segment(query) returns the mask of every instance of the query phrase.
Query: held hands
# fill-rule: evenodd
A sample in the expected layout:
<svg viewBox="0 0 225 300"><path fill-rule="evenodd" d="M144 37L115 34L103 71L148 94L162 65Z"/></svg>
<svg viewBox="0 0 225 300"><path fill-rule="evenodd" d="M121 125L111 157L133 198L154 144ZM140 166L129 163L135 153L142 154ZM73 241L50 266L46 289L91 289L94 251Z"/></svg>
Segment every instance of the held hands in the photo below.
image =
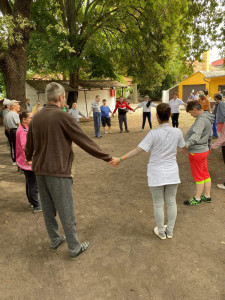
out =
<svg viewBox="0 0 225 300"><path fill-rule="evenodd" d="M188 148L186 144L185 147L180 149L180 150L182 154L186 154L188 150Z"/></svg>
<svg viewBox="0 0 225 300"><path fill-rule="evenodd" d="M108 163L111 165L115 167L118 167L120 163L120 158L114 157L112 157L112 160Z"/></svg>
<svg viewBox="0 0 225 300"><path fill-rule="evenodd" d="M25 162L27 166L32 165L32 161L29 161L25 160Z"/></svg>

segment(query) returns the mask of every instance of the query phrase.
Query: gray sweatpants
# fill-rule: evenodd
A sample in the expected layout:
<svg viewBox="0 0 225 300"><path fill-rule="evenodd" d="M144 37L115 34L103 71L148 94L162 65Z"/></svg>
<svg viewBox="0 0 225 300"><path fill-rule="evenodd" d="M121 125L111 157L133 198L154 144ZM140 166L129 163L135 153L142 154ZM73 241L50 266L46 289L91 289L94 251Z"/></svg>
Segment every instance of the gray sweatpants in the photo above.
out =
<svg viewBox="0 0 225 300"><path fill-rule="evenodd" d="M81 245L77 237L76 230L76 224L74 211L73 198L73 182L72 178L61 177L45 176L37 176L37 181L43 213L44 218L47 231L49 235L51 243L51 247L57 246L61 241L61 237L58 231L58 224L56 218L56 213L58 212L66 237L67 243L71 256L79 252L81 248Z"/></svg>
<svg viewBox="0 0 225 300"><path fill-rule="evenodd" d="M167 215L168 219L167 228L167 232L172 235L173 234L173 230L176 219L177 213L176 196L178 185L179 184L170 184L172 185L167 185L154 187L150 187L151 192L153 201L154 210L154 214L159 233L164 233L165 229L164 228L164 200L166 201L167 209Z"/></svg>

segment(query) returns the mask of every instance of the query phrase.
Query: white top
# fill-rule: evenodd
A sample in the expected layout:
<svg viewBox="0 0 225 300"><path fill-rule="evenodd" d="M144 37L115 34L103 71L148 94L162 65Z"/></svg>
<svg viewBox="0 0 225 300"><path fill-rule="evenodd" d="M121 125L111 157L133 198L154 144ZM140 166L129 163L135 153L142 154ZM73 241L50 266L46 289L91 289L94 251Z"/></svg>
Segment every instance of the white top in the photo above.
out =
<svg viewBox="0 0 225 300"><path fill-rule="evenodd" d="M177 147L183 148L185 146L185 142L181 130L178 128L174 128L169 125L169 123L165 123L158 126L158 128L150 131L138 146L140 148L147 152L151 152L150 158L147 167L148 184L150 187L166 185L171 184L176 184L180 183L179 172L176 157L177 151Z"/></svg>
<svg viewBox="0 0 225 300"><path fill-rule="evenodd" d="M197 93L194 97L194 100L198 101L197 100L199 99L199 95Z"/></svg>
<svg viewBox="0 0 225 300"><path fill-rule="evenodd" d="M148 107L146 106L148 102L149 101L145 101L141 102L138 106L138 108L144 107L143 108L143 112L151 112L151 107L156 107L156 105L155 104L151 102L150 106Z"/></svg>
<svg viewBox="0 0 225 300"><path fill-rule="evenodd" d="M10 129L14 129L17 128L19 123L20 123L19 114L13 111L9 111L7 115L6 116L6 122L7 124Z"/></svg>
<svg viewBox="0 0 225 300"><path fill-rule="evenodd" d="M178 98L175 100L173 99L169 101L169 104L171 108L171 113L179 113L180 111L180 105L186 104L180 99Z"/></svg>

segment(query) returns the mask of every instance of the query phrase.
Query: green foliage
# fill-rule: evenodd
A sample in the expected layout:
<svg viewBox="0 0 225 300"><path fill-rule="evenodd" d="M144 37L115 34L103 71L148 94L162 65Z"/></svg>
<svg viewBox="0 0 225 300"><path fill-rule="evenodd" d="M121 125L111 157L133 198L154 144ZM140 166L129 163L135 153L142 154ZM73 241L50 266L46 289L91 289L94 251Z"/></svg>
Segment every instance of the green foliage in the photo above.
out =
<svg viewBox="0 0 225 300"><path fill-rule="evenodd" d="M27 27L32 28L33 28L33 26L30 22L28 18L23 18L23 17L19 15L15 17L11 15L4 15L0 17L0 49L3 50L8 50L8 46L11 46L15 44L23 44L23 32Z"/></svg>
<svg viewBox="0 0 225 300"><path fill-rule="evenodd" d="M200 59L201 53L210 47L206 35L213 41L217 40L223 43L217 29L224 16L221 12L223 0L218 1L212 0L169 0L141 0L137 1L121 0L114 1L110 0L75 1L63 0L38 0L33 3L33 21L36 25L37 29L33 31L29 48L28 67L34 71L45 74L52 73L62 73L67 77L72 73L76 73L85 78L117 78L122 74L130 76L139 84L140 90L147 90L153 94L165 87L169 87L182 79L182 75L190 73L185 63L187 59Z"/></svg>

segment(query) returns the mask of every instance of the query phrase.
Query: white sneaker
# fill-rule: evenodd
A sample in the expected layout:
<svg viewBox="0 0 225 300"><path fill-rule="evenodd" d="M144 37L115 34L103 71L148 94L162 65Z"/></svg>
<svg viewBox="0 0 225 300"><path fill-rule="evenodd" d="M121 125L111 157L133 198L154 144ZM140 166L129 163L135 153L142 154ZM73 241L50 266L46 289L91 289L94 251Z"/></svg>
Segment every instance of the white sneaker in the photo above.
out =
<svg viewBox="0 0 225 300"><path fill-rule="evenodd" d="M165 231L167 238L172 239L173 237L173 235L169 235L167 232L167 225L164 225Z"/></svg>
<svg viewBox="0 0 225 300"><path fill-rule="evenodd" d="M217 187L221 189L224 189L225 191L225 185L223 184L217 184Z"/></svg>
<svg viewBox="0 0 225 300"><path fill-rule="evenodd" d="M12 166L16 166L17 165L15 161L14 163L13 161Z"/></svg>
<svg viewBox="0 0 225 300"><path fill-rule="evenodd" d="M159 233L158 228L159 227L155 227L154 230L154 232L160 239L165 240L166 239L166 235L164 232L164 235Z"/></svg>
<svg viewBox="0 0 225 300"><path fill-rule="evenodd" d="M108 133L106 130L105 134L109 134Z"/></svg>
<svg viewBox="0 0 225 300"><path fill-rule="evenodd" d="M114 132L110 131L109 130L109 134L112 134Z"/></svg>

